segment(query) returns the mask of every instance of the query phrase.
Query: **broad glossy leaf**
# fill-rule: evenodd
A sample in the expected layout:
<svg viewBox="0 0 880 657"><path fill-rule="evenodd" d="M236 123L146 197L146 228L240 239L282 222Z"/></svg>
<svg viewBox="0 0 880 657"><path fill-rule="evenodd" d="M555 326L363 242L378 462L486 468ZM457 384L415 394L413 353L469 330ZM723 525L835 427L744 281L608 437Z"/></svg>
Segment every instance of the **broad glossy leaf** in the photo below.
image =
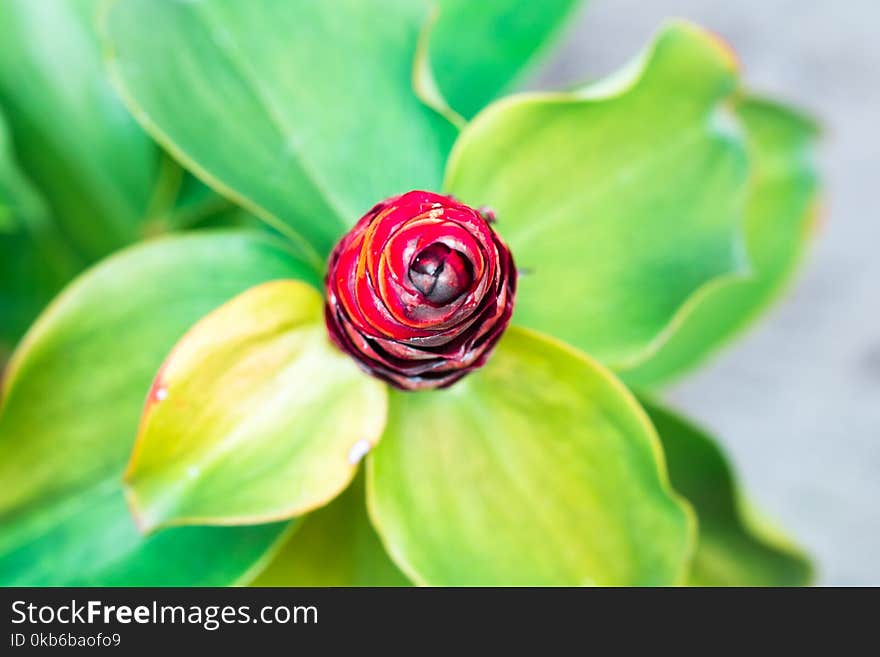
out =
<svg viewBox="0 0 880 657"><path fill-rule="evenodd" d="M84 258L90 261L136 239L156 182L160 151L132 119L112 89L106 77L93 19L99 0L70 0L56 1L4 0L0 9L0 105L7 114L15 139L15 147L26 172L45 194L54 220Z"/></svg>
<svg viewBox="0 0 880 657"><path fill-rule="evenodd" d="M811 121L787 108L765 100L746 98L737 105L736 111L746 129L753 162L753 172L746 212L746 237L752 274L746 279L729 281L706 294L685 316L667 341L647 360L634 369L624 373L624 378L632 385L645 388L655 386L684 373L701 362L744 328L783 290L790 279L805 248L817 206L818 179L812 151L817 129Z"/></svg>
<svg viewBox="0 0 880 657"><path fill-rule="evenodd" d="M379 199L414 188L437 189L455 128L419 101L412 89L412 62L421 25L427 14L424 3L407 0L342 0L332 2L253 0L208 0L204 2L120 0L109 9L106 21L111 68L125 96L143 125L166 147L205 180L279 226L292 226L323 257L342 232Z"/></svg>
<svg viewBox="0 0 880 657"><path fill-rule="evenodd" d="M688 584L700 586L803 586L811 581L811 565L803 554L777 532L770 533L752 521L741 507L741 497L731 468L721 450L705 433L656 403L646 403L645 407L660 435L667 461L671 483L675 489L690 501L698 517L699 537L688 578Z"/></svg>
<svg viewBox="0 0 880 657"><path fill-rule="evenodd" d="M521 275L514 322L553 334L616 367L639 361L655 348L688 298L707 283L744 271L739 224L746 183L746 152L722 110L737 83L737 70L731 56L713 36L690 24L672 23L663 30L645 55L622 73L574 94L526 94L499 101L480 114L462 133L450 158L445 189L473 205L487 204L498 212L497 228L511 248Z"/></svg>
<svg viewBox="0 0 880 657"><path fill-rule="evenodd" d="M159 240L122 252L81 276L50 305L23 341L10 364L4 384L0 424L0 584L227 584L244 575L281 535L284 524L244 528L176 528L144 539L138 532L124 501L122 476L136 433L142 407L154 374L170 348L194 321L239 292L263 281L281 278L304 278L317 283L317 277L278 242L255 233L225 232Z"/></svg>
<svg viewBox="0 0 880 657"><path fill-rule="evenodd" d="M155 377L144 411L137 441L126 476L132 508L140 526L150 529L167 524L249 524L296 516L327 503L350 483L362 454L377 443L385 423L386 385L362 372L354 361L330 344L324 322L322 296L313 288L298 280L272 281L246 291L201 320L175 346Z"/></svg>
<svg viewBox="0 0 880 657"><path fill-rule="evenodd" d="M297 530L277 553L275 557L250 585L256 586L409 586L409 582L388 557L367 516L365 502L363 477L358 477L348 489L326 506L299 520Z"/></svg>
<svg viewBox="0 0 880 657"><path fill-rule="evenodd" d="M657 435L633 397L604 368L568 346L523 329L510 328L487 365L449 389L424 393L391 392L387 430L380 445L368 458L369 509L375 525L393 559L414 581L434 585L660 585L677 583L682 577L695 531L690 513L669 490Z"/></svg>
<svg viewBox="0 0 880 657"><path fill-rule="evenodd" d="M544 0L540 2L529 2L505 0L439 0L437 4L438 20L431 37L430 56L440 90L453 108L469 118L516 82L559 31L574 8L581 3L576 0Z"/></svg>

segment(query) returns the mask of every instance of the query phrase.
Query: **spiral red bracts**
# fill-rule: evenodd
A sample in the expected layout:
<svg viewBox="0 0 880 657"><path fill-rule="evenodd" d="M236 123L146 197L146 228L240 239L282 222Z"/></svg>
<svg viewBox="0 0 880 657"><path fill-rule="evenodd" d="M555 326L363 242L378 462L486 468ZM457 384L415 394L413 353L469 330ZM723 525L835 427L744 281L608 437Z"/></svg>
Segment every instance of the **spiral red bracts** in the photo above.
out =
<svg viewBox="0 0 880 657"><path fill-rule="evenodd" d="M448 386L484 363L511 319L517 274L510 252L480 212L447 196L421 191L413 191L378 203L341 239L330 256L327 278L326 322L332 340L371 373L406 391Z"/></svg>

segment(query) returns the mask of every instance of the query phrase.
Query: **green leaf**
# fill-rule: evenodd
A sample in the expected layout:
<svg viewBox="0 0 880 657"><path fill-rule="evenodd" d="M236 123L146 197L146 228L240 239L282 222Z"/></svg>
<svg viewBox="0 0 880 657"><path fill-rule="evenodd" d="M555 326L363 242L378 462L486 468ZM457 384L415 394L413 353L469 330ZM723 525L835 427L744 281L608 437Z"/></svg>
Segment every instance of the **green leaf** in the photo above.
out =
<svg viewBox="0 0 880 657"><path fill-rule="evenodd" d="M111 88L105 74L94 25L94 13L99 0L70 0L60 1L4 0L0 25L0 104L9 118L17 152L25 171L47 197L53 219L83 257L94 259L136 239L156 181L160 151L131 118Z"/></svg>
<svg viewBox="0 0 880 657"><path fill-rule="evenodd" d="M536 58L559 31L576 6L583 4L575 0L545 0L541 2L511 2L507 0L438 0L438 20L430 40L430 56L440 89L453 108L467 117L471 117L486 104L511 87L534 62Z"/></svg>
<svg viewBox="0 0 880 657"><path fill-rule="evenodd" d="M297 531L291 536L269 564L250 585L259 586L409 586L409 582L388 557L366 514L363 477L358 477L347 490L325 507L316 511L299 521Z"/></svg>
<svg viewBox="0 0 880 657"><path fill-rule="evenodd" d="M281 278L303 278L318 284L318 277L277 241L258 234L227 232L159 240L122 252L81 276L50 305L23 341L8 367L0 414L0 585L128 584L228 584L248 572L283 532L284 524L246 528L176 528L147 538L140 536L125 505L122 479L151 379L170 348L195 320L241 291L263 281Z"/></svg>
<svg viewBox="0 0 880 657"><path fill-rule="evenodd" d="M19 166L14 157L5 121L0 114L0 369L18 340L42 308L78 268L79 264L49 219L45 203Z"/></svg>
<svg viewBox="0 0 880 657"><path fill-rule="evenodd" d="M660 435L668 465L672 486L690 501L698 516L699 538L688 578L689 585L708 586L804 586L811 581L811 566L806 557L777 531L770 532L755 523L741 507L740 497L732 470L720 449L705 433L671 412L652 402L644 405Z"/></svg>
<svg viewBox="0 0 880 657"><path fill-rule="evenodd" d="M46 219L47 211L43 200L16 160L13 150L6 119L0 113L0 230L10 232L31 223L37 223Z"/></svg>
<svg viewBox="0 0 880 657"><path fill-rule="evenodd" d="M49 224L33 228L29 226L19 226L7 231L0 231L0 371L12 350L27 328L45 305L59 289L72 271L72 261L62 242L58 242Z"/></svg>
<svg viewBox="0 0 880 657"><path fill-rule="evenodd" d="M364 453L377 443L384 426L386 406L385 384L363 373L354 361L329 343L323 317L323 301L318 291L299 281L283 280L266 283L246 291L201 320L175 346L156 376L142 417L138 439L126 475L130 503L140 526L149 529L168 524L251 524L300 515L330 501L349 484Z"/></svg>
<svg viewBox="0 0 880 657"><path fill-rule="evenodd" d="M42 220L46 214L45 204L18 164L14 154L5 117L0 113L0 232L12 232L22 228L26 223Z"/></svg>
<svg viewBox="0 0 880 657"><path fill-rule="evenodd" d="M380 199L413 188L436 189L440 184L444 162L455 131L447 121L419 101L412 89L412 64L420 28L427 14L422 3L409 0L339 0L332 2L253 0L246 2L215 0L200 2L123 0L110 7L105 23L112 71L137 118L166 148L210 184L279 227L292 226L323 257L345 229Z"/></svg>
<svg viewBox="0 0 880 657"><path fill-rule="evenodd" d="M622 73L577 93L517 95L493 104L463 131L450 158L445 189L473 205L487 204L498 212L497 228L507 242L521 271L514 322L553 334L616 368L639 361L656 348L689 297L703 286L744 270L739 224L746 182L746 154L723 109L737 82L737 70L730 55L713 36L690 24L672 23L664 29L645 55Z"/></svg>
<svg viewBox="0 0 880 657"><path fill-rule="evenodd" d="M242 227L271 230L264 222L249 214L231 201L219 195L191 174L169 160L177 169L178 180L174 190L174 198L164 204L151 214L149 223L144 227L145 234L151 235L196 228L212 227ZM245 221L236 221L246 217L250 218Z"/></svg>
<svg viewBox="0 0 880 657"><path fill-rule="evenodd" d="M752 274L748 279L730 281L706 294L685 316L667 341L646 361L622 376L632 385L641 388L654 387L680 375L697 365L737 334L778 296L792 276L806 246L817 208L818 180L812 149L818 130L810 120L781 105L754 98L743 98L735 109L746 129L753 162L753 174L746 211L746 233L748 254L752 265Z"/></svg>
<svg viewBox="0 0 880 657"><path fill-rule="evenodd" d="M414 581L432 585L661 585L677 583L683 576L695 530L691 515L669 490L658 440L646 416L626 389L598 364L564 344L519 328L510 328L487 365L449 389L420 393L391 392L387 431L368 463L369 513L392 558Z"/></svg>
<svg viewBox="0 0 880 657"><path fill-rule="evenodd" d="M459 130L466 126L467 120L459 114L450 106L438 85L430 57L430 38L437 20L436 10L430 16L423 26L419 38L413 64L413 90L422 102L442 116Z"/></svg>

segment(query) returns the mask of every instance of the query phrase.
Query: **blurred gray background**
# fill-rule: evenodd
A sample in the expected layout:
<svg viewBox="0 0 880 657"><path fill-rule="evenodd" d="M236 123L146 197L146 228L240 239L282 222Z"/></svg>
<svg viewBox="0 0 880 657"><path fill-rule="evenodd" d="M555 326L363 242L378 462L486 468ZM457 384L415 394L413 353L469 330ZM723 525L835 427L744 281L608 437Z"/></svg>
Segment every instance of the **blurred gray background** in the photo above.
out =
<svg viewBox="0 0 880 657"><path fill-rule="evenodd" d="M787 298L737 342L700 371L670 390L668 399L718 436L733 460L750 499L784 527L817 559L820 585L880 585L880 219L880 0L592 0L575 20L548 61L538 71L533 86L552 89L604 75L624 63L644 46L664 18L684 16L718 32L733 44L742 62L746 84L753 90L803 106L824 124L825 134L821 150L826 212L825 224Z"/></svg>

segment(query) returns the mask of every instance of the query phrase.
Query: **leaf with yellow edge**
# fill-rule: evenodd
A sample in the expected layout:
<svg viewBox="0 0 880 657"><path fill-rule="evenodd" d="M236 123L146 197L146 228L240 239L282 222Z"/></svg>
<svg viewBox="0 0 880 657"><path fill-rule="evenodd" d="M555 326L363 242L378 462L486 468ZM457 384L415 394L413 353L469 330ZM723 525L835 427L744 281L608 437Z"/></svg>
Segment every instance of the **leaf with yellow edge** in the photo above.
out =
<svg viewBox="0 0 880 657"><path fill-rule="evenodd" d="M621 373L628 384L641 389L651 389L680 376L704 361L750 323L785 288L804 252L815 217L817 206L818 178L812 150L818 129L811 120L780 104L747 96L736 104L736 112L746 129L749 147L752 154L753 172L746 209L745 228L751 271L747 278L725 281L694 301L693 305L658 350L633 369Z"/></svg>
<svg viewBox="0 0 880 657"><path fill-rule="evenodd" d="M385 385L361 372L354 362L330 345L323 320L322 299L312 287L298 281L282 280L266 283L246 291L200 321L181 339L160 369L149 393L138 437L126 475L129 501L141 527L148 529L175 524L250 524L295 516L325 504L345 488L354 475L360 456L377 442L384 426L386 403Z"/></svg>
<svg viewBox="0 0 880 657"><path fill-rule="evenodd" d="M576 92L511 96L487 107L462 131L449 160L444 189L472 205L488 205L497 212L497 230L506 241L523 273L519 281L514 322L558 337L617 369L638 362L655 350L689 298L704 286L745 272L740 225L747 181L747 156L737 128L725 109L738 84L738 69L729 52L713 35L689 23L668 24L645 54L621 73Z"/></svg>
<svg viewBox="0 0 880 657"><path fill-rule="evenodd" d="M524 329L510 327L486 366L448 389L418 393L390 392L388 426L380 446L368 458L368 494L370 515L390 555L413 581L431 585L667 585L681 582L692 546L694 525L688 509L672 492L667 483L661 450L654 429L633 397L606 369L566 345Z"/></svg>

